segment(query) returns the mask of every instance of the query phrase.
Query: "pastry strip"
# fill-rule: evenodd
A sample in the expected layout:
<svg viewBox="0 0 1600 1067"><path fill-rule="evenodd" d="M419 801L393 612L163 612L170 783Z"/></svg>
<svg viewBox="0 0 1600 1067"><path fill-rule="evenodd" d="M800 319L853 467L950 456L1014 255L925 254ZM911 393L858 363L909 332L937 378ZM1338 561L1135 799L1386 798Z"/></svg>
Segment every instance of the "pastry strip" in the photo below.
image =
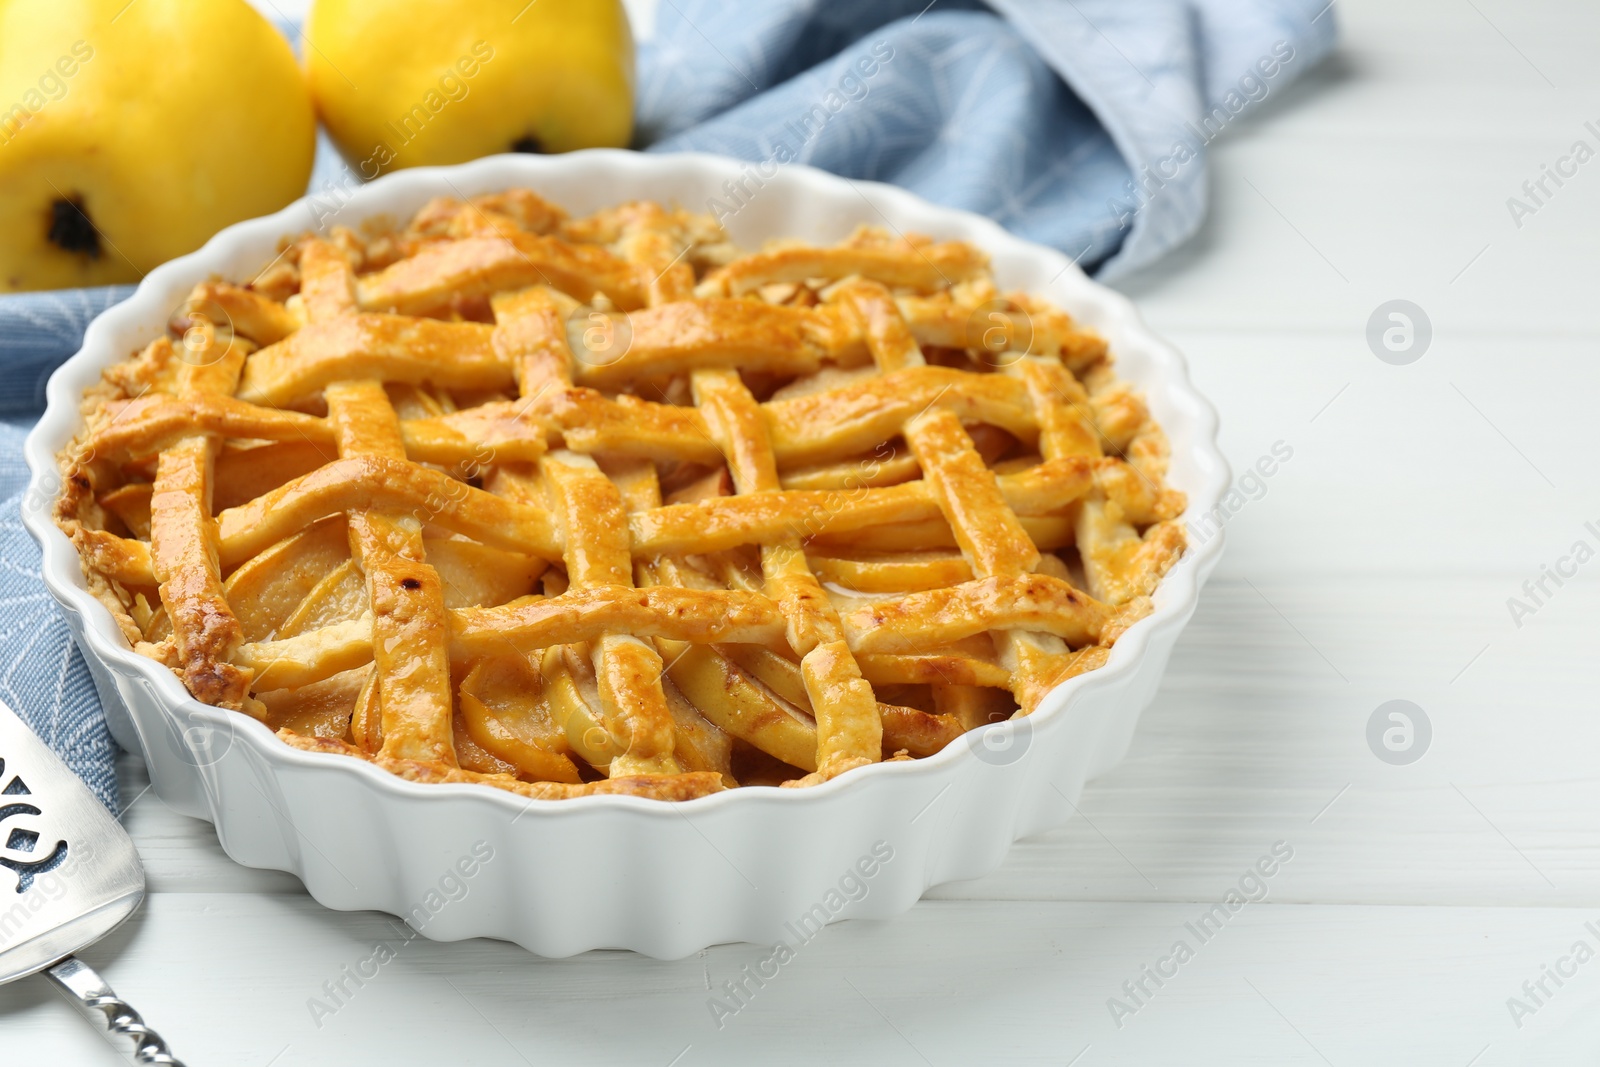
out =
<svg viewBox="0 0 1600 1067"><path fill-rule="evenodd" d="M836 612L809 569L797 533L762 539L761 562L767 593L787 619L787 639L798 658L817 728L818 747L815 764L820 781L881 757L882 729L875 696L847 647ZM724 370L700 370L693 374L694 395L714 438L723 449L736 490L746 499L781 495L777 469L759 407L736 373Z"/></svg>
<svg viewBox="0 0 1600 1067"><path fill-rule="evenodd" d="M172 626L180 674L192 694L206 702L234 709L245 708L252 673L229 662L243 639L239 623L223 591L217 556L218 534L211 512L213 462L218 439L210 433L196 432L183 435L160 454L151 497L150 563ZM212 323L201 320L187 330L177 372L179 396L190 397L231 392L245 362L248 341L219 335Z"/></svg>

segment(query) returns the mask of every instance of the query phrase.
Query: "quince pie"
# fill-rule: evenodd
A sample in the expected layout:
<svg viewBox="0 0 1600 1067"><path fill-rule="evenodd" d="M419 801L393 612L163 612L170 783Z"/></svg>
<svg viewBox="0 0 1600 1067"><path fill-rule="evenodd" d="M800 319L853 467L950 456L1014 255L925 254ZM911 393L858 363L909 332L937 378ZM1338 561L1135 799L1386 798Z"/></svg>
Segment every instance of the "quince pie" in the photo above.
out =
<svg viewBox="0 0 1600 1067"><path fill-rule="evenodd" d="M483 782L534 799L613 793L682 800L740 784L808 785L879 760L927 757L975 726L1032 711L1054 685L1103 664L1117 635L1151 609L1148 595L1183 550L1183 495L1165 484L1168 444L1138 395L1114 376L1105 343L1039 298L998 292L977 247L863 228L831 248L785 241L742 255L710 218L639 201L576 219L527 190L429 202L404 228L301 237L249 284L200 283L163 337L108 372L85 399L85 430L61 457L65 485L55 515L80 552L87 580L137 650L169 666L198 700L253 715L297 748L350 755L416 782Z"/></svg>

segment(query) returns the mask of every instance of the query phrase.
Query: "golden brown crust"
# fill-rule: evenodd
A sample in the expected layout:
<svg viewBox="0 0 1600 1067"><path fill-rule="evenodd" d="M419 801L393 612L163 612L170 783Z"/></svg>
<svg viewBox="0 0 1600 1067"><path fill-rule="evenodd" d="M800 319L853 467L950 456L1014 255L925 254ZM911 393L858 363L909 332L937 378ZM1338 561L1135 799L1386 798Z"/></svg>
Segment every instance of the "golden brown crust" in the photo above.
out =
<svg viewBox="0 0 1600 1067"><path fill-rule="evenodd" d="M150 553L152 569L173 635L182 677L191 694L208 703L241 710L245 705L253 672L230 662L242 640L242 632L223 588L217 560L217 529L211 514L213 465L218 442L212 434L191 431L160 452L150 498ZM202 320L185 334L185 361L177 369L177 388L182 397L224 394L235 388L245 360L247 341L218 336L211 324Z"/></svg>
<svg viewBox="0 0 1600 1067"><path fill-rule="evenodd" d="M1104 664L1112 642L1151 610L1150 593L1183 551L1183 495L1167 484L1168 444L1141 397L1113 374L1105 342L1038 297L998 291L978 248L863 228L831 248L786 241L740 256L712 220L641 200L576 219L526 189L428 203L403 229L300 237L250 285L214 279L197 286L170 329L85 394L83 433L60 457L64 483L54 514L79 551L88 583L136 649L173 669L197 698L260 716L291 746L359 758L413 782L483 784L537 800L611 794L682 801L751 780L805 788L881 760L929 757L975 726L1032 710L1061 681Z"/></svg>

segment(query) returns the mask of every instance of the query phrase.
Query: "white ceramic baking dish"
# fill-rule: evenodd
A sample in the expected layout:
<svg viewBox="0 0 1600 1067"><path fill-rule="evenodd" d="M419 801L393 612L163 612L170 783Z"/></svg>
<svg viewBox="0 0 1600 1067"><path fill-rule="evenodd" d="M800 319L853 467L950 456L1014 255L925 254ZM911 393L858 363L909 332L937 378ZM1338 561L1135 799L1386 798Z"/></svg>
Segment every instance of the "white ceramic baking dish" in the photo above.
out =
<svg viewBox="0 0 1600 1067"><path fill-rule="evenodd" d="M455 167L414 169L298 202L274 215L229 227L197 251L149 273L133 296L92 322L82 348L48 382L48 410L26 442L32 477L23 517L43 551L43 574L89 663L116 739L145 758L156 794L170 807L214 823L224 850L242 865L291 871L328 908L393 912L439 941L484 936L506 939L549 957L608 946L673 959L721 942L793 940L824 920L890 916L908 909L930 885L983 875L999 865L1013 840L1066 823L1086 782L1119 762L1223 546L1220 535L1191 546L1154 594L1155 611L1121 637L1104 668L1064 683L1027 720L987 727L928 759L872 766L812 789L743 788L676 805L616 795L536 803L483 786L413 784L358 760L291 749L255 720L194 701L171 672L131 650L107 610L87 592L75 549L49 518L60 485L55 456L80 428L79 397L105 370L159 334L194 284L209 277L248 278L273 258L283 237L380 216L403 219L430 198L528 186L578 214L639 197L705 210L712 198L735 211L723 221L738 244L753 248L772 236L834 242L861 222L971 241L990 253L999 285L1044 294L1109 339L1121 376L1140 387L1172 443L1171 482L1188 494L1190 516L1215 507L1230 480L1212 407L1193 389L1182 356L1146 328L1127 299L1092 282L1060 253L1022 241L982 217L931 205L896 187L842 179L801 165L767 168L707 155L588 151L553 157L499 156Z"/></svg>

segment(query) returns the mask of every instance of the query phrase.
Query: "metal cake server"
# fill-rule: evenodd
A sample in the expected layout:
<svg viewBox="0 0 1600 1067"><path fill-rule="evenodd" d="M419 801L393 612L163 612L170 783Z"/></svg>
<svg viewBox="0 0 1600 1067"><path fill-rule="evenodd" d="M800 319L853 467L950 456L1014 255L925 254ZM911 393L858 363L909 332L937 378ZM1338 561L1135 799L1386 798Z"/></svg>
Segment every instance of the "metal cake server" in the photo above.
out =
<svg viewBox="0 0 1600 1067"><path fill-rule="evenodd" d="M7 705L0 701L0 985L41 971L111 1042L129 1050L137 1063L181 1067L160 1036L87 965L70 954L104 937L134 912L143 900L145 887L142 865L129 835L89 790Z"/></svg>

